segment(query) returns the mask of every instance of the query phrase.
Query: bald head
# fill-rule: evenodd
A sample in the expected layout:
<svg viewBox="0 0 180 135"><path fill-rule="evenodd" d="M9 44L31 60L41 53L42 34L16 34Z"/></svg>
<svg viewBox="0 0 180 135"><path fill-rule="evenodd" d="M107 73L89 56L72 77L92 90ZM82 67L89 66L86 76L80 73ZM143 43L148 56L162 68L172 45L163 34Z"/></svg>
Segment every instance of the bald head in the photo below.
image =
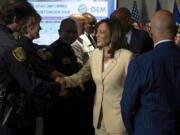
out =
<svg viewBox="0 0 180 135"><path fill-rule="evenodd" d="M75 21L82 19L86 19L80 14L76 14L74 13L70 15L69 18L73 19Z"/></svg>
<svg viewBox="0 0 180 135"><path fill-rule="evenodd" d="M118 19L120 21L121 25L122 26L124 30L123 30L125 33L126 35L132 27L132 22L130 10L124 7L122 7L117 9L111 14L110 18L113 19Z"/></svg>
<svg viewBox="0 0 180 135"><path fill-rule="evenodd" d="M85 17L85 18L89 18L97 20L95 18L91 13L86 12L81 15Z"/></svg>
<svg viewBox="0 0 180 135"><path fill-rule="evenodd" d="M176 34L176 23L174 18L171 12L170 12L166 10L161 10L157 12L153 15L151 22L151 32L153 40L155 39L158 40L170 39L174 39L174 38Z"/></svg>
<svg viewBox="0 0 180 135"><path fill-rule="evenodd" d="M131 15L130 10L124 7L121 7L115 10L114 11L111 15L112 20L113 19L117 18L121 19L125 19L128 18L126 17L131 18Z"/></svg>
<svg viewBox="0 0 180 135"><path fill-rule="evenodd" d="M85 17L86 24L87 23L92 22L96 23L97 21L95 17L91 14L87 12L86 12L81 15Z"/></svg>
<svg viewBox="0 0 180 135"><path fill-rule="evenodd" d="M91 14L87 12L86 12L82 14L85 18L85 26L84 24L85 28L85 31L90 34L93 34L95 31L95 26L97 22L96 18Z"/></svg>
<svg viewBox="0 0 180 135"><path fill-rule="evenodd" d="M84 29L85 17L79 14L72 14L68 17L70 18L76 22L77 26L78 36L82 35L84 33Z"/></svg>

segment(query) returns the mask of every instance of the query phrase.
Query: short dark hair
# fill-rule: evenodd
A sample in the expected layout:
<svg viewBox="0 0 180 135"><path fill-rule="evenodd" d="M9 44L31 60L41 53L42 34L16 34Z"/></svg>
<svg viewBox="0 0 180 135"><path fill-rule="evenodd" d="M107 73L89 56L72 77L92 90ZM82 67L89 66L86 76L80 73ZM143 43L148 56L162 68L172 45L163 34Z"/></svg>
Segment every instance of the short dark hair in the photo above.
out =
<svg viewBox="0 0 180 135"><path fill-rule="evenodd" d="M73 19L69 18L65 18L67 19L63 19L60 25L60 27L59 32L62 28L63 30L64 25L67 23L71 23L75 25L76 25L76 23Z"/></svg>
<svg viewBox="0 0 180 135"><path fill-rule="evenodd" d="M130 10L124 7L121 7L117 9L111 14L110 18L112 19L116 19L118 15L120 15L124 18L127 17L131 18L131 14Z"/></svg>
<svg viewBox="0 0 180 135"><path fill-rule="evenodd" d="M24 19L29 16L33 14L35 10L32 5L28 2L24 0L3 0L3 2L1 2L0 11L0 23L4 25L7 25L12 23L13 21L14 16L16 16L17 21L22 20L20 19Z"/></svg>
<svg viewBox="0 0 180 135"><path fill-rule="evenodd" d="M151 22L150 20L146 20L144 23L144 25Z"/></svg>
<svg viewBox="0 0 180 135"><path fill-rule="evenodd" d="M104 19L99 22L98 21L98 26L97 26L98 28L100 24L105 23L106 23L109 29L110 33L110 38L111 46L109 52L110 53L112 58L114 57L114 54L116 50L123 48L127 48L127 43L122 27L119 20L117 19L110 19L106 18L108 19Z"/></svg>

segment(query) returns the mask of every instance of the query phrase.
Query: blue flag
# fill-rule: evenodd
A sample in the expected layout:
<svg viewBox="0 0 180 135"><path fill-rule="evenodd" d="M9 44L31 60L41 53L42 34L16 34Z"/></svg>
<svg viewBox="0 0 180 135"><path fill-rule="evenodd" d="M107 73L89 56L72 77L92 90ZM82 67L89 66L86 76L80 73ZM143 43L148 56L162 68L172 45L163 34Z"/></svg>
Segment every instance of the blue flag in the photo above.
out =
<svg viewBox="0 0 180 135"><path fill-rule="evenodd" d="M176 23L180 24L180 15L176 1L177 0L175 0L174 5L173 14L176 20Z"/></svg>
<svg viewBox="0 0 180 135"><path fill-rule="evenodd" d="M131 16L133 20L139 23L140 23L140 19L137 7L136 1L134 1L132 11L131 15L132 13L132 16Z"/></svg>
<svg viewBox="0 0 180 135"><path fill-rule="evenodd" d="M159 0L157 0L156 7L156 11L161 10L161 6Z"/></svg>

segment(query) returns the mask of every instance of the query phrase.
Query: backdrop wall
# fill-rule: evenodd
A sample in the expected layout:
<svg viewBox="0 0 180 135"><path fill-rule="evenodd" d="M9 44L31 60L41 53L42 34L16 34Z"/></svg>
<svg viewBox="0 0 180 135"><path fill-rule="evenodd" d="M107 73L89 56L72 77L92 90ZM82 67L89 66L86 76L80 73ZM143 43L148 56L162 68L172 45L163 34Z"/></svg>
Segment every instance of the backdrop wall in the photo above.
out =
<svg viewBox="0 0 180 135"><path fill-rule="evenodd" d="M144 23L144 21L149 20L151 20L151 18L154 13L156 9L156 1L158 0L136 0L139 13L140 19L141 17L141 22ZM173 12L174 2L174 0L159 0L160 2L161 8L164 9L168 10L172 12ZM118 7L126 7L131 11L132 9L134 0L118 0ZM179 11L180 9L180 0L176 0L178 7Z"/></svg>

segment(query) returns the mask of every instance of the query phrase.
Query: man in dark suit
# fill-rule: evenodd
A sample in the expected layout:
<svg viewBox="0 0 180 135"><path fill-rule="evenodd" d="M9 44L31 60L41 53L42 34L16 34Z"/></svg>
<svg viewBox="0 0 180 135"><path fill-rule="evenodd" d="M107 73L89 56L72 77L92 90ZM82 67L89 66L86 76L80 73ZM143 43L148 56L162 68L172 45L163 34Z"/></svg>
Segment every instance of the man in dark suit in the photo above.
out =
<svg viewBox="0 0 180 135"><path fill-rule="evenodd" d="M179 135L180 133L180 83L180 51L175 44L173 40L176 34L176 25L175 20L172 14L168 11L164 10L160 10L153 15L151 23L151 29L150 33L154 43L155 48L153 50L141 55L137 57L130 63L126 80L123 94L121 104L122 117L126 128L129 135Z"/></svg>
<svg viewBox="0 0 180 135"><path fill-rule="evenodd" d="M128 45L129 50L130 50L134 53L138 55L148 51L152 49L153 49L153 44L152 40L149 36L148 33L143 30L138 30L134 28L133 27L132 23L131 14L129 10L127 8L121 7L116 10L111 14L111 18L120 20L120 22L122 26L127 39Z"/></svg>

